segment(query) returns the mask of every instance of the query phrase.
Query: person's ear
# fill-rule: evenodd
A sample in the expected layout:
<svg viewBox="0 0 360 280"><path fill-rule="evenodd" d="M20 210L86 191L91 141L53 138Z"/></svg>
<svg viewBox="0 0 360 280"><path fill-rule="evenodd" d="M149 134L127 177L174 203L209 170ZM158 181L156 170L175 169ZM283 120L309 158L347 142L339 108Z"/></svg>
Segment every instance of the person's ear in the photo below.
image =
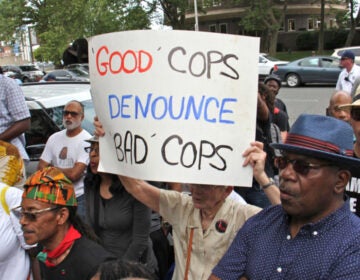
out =
<svg viewBox="0 0 360 280"><path fill-rule="evenodd" d="M69 214L69 209L65 207L60 208L57 212L56 215L58 222L59 225L65 224L68 221L70 213Z"/></svg>
<svg viewBox="0 0 360 280"><path fill-rule="evenodd" d="M341 194L344 192L347 185L348 184L351 177L351 175L350 171L346 170L339 170L337 173L337 178L334 189L335 193L340 194Z"/></svg>
<svg viewBox="0 0 360 280"><path fill-rule="evenodd" d="M224 198L224 199L229 196L232 191L233 191L234 187L232 186L226 186L225 189L224 195L225 193Z"/></svg>

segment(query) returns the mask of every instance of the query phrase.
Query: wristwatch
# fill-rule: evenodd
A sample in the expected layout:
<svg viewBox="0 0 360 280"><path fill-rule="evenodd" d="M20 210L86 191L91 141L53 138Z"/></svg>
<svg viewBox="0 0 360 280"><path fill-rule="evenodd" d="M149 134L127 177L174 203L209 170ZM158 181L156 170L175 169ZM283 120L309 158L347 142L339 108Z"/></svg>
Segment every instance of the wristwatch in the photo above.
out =
<svg viewBox="0 0 360 280"><path fill-rule="evenodd" d="M269 178L269 183L265 184L266 185L261 186L261 190L262 188L264 190L272 185L276 185L275 181L271 178Z"/></svg>

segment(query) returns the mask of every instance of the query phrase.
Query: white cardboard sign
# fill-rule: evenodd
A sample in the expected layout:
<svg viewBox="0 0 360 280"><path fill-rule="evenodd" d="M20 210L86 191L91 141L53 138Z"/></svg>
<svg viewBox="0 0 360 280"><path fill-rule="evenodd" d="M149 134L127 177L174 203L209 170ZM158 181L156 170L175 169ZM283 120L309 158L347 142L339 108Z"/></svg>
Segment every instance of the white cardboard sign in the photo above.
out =
<svg viewBox="0 0 360 280"><path fill-rule="evenodd" d="M146 180L189 183L251 186L252 178L252 168L242 168L243 159L242 153L255 138L258 70L259 39L252 37L188 31L153 31L149 30L112 33L96 36L89 39L89 61L92 97L97 115L105 128L106 134L100 141L100 170Z"/></svg>

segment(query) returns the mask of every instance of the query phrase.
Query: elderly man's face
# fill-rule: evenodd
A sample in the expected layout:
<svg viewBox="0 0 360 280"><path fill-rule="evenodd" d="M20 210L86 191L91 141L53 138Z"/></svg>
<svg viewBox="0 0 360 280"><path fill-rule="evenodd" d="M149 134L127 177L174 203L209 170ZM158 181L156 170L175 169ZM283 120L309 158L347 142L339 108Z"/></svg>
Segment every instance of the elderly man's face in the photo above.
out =
<svg viewBox="0 0 360 280"><path fill-rule="evenodd" d="M64 127L68 130L74 130L80 127L82 122L84 118L84 116L81 105L77 102L70 102L64 107L63 116L63 123Z"/></svg>
<svg viewBox="0 0 360 280"><path fill-rule="evenodd" d="M215 209L221 203L222 203L231 191L233 189L230 187L220 186L204 185L194 184L190 184L190 189L192 196L193 203L195 208L207 210Z"/></svg>
<svg viewBox="0 0 360 280"><path fill-rule="evenodd" d="M55 205L27 198L23 198L21 205L23 213L21 216L20 222L24 233L24 238L26 243L31 245L33 244L40 243L46 246L48 244L55 240L57 231L57 221L58 217L57 212L59 208Z"/></svg>
<svg viewBox="0 0 360 280"><path fill-rule="evenodd" d="M301 155L288 153L285 157L291 162L279 169L280 180L280 196L283 208L292 218L306 222L318 221L336 209L339 199L335 196L334 189L338 179L338 173L336 167L327 165L330 163L313 158L307 157ZM304 166L312 164L312 168L308 168L306 174Z"/></svg>

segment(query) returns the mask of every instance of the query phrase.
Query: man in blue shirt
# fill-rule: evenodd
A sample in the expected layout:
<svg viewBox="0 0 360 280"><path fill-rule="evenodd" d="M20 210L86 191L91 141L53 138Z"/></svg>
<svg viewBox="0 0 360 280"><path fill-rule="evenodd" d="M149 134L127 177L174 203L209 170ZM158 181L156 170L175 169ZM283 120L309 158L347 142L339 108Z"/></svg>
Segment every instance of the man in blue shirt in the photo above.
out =
<svg viewBox="0 0 360 280"><path fill-rule="evenodd" d="M349 211L348 198L344 196L344 190L350 178L360 173L360 160L353 157L353 133L351 127L347 123L334 118L314 115L301 115L293 125L284 144L272 144L273 147L282 151L282 157L277 159L277 165L279 169L280 181L281 205L271 206L248 220L238 233L229 249L214 269L209 279L235 279L293 279L360 279L360 218Z"/></svg>

